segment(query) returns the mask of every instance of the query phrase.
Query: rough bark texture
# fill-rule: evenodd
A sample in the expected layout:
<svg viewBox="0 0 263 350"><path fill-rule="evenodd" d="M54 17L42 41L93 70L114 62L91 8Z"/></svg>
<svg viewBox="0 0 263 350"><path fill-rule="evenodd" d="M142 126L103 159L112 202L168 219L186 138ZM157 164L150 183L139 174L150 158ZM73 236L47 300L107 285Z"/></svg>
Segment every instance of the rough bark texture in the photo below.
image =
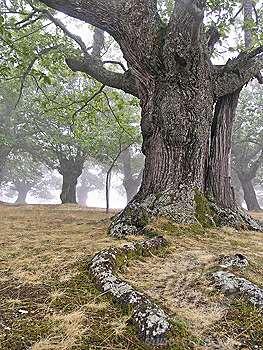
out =
<svg viewBox="0 0 263 350"><path fill-rule="evenodd" d="M200 217L210 217L208 221L215 222L214 218L206 212L201 215L197 213L199 205L195 199L206 195L207 163L208 155L212 156L214 163L210 168L215 169L215 161L220 154L227 158L228 149L219 149L216 138L211 142L211 126L215 120L213 113L214 104L219 98L236 92L254 76L263 66L262 53L263 47L259 47L246 53L242 53L222 66L213 66L210 59L211 51L211 42L204 31L203 20L205 0L175 1L174 10L167 26L162 22L157 11L157 2L152 0L98 0L68 1L41 0L46 4L65 13L94 25L110 33L118 43L129 68L124 74L116 73L106 70L100 60L85 53L83 58L67 60L73 70L80 70L93 76L104 84L118 88L138 96L141 102L142 114L141 126L143 139L143 152L145 156L145 168L140 190L124 211L116 218L111 227L111 234L117 236L130 233L136 233L147 224L153 216L165 215L180 223L201 223ZM226 189L218 188L213 184L211 193L219 198L210 198L217 208L213 210L217 217L216 223L220 223L220 219L224 210L224 222L235 223L243 217L236 209L230 187L226 162L220 169L220 175ZM221 141L226 132L220 122L220 112L217 116L219 123L213 129L221 134ZM215 154L210 153L210 144L215 146ZM227 220L227 215L236 219Z"/></svg>
<svg viewBox="0 0 263 350"><path fill-rule="evenodd" d="M213 121L211 129L210 150L207 165L206 191L209 196L215 200L218 205L228 208L233 209L236 207L234 192L231 182L231 153L232 131L234 119L240 91L239 90L234 93L219 98L215 106L215 109Z"/></svg>
<svg viewBox="0 0 263 350"><path fill-rule="evenodd" d="M161 237L158 237L138 243L126 245L120 248L111 248L98 253L92 260L89 267L89 271L91 275L100 289L112 297L118 304L123 306L127 310L132 312L131 319L137 329L140 338L149 345L156 346L166 345L167 335L170 328L169 319L165 312L157 305L143 294L137 291L130 285L116 276L114 271L117 267L118 261L124 257L144 254L148 254L155 251L160 248L165 246L167 242Z"/></svg>

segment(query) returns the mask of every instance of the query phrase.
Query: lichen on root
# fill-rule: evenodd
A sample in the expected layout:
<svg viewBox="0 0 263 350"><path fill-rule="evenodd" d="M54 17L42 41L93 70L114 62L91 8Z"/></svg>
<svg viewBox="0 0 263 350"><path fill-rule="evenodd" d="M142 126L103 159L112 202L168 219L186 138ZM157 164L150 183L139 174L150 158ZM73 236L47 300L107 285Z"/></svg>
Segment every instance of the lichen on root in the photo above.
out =
<svg viewBox="0 0 263 350"><path fill-rule="evenodd" d="M212 274L214 280L217 287L221 289L224 293L228 294L232 294L241 295L247 297L250 302L254 305L261 308L263 307L263 290L256 285L252 283L244 278L237 277L232 273L220 270Z"/></svg>
<svg viewBox="0 0 263 350"><path fill-rule="evenodd" d="M156 237L139 243L127 244L120 248L111 248L100 252L93 257L89 266L89 273L94 279L98 287L104 292L110 295L116 302L132 312L131 320L136 327L140 338L146 343L152 346L161 346L166 345L167 338L167 334L170 329L170 324L168 315L161 308L142 293L137 291L130 285L116 276L115 271L119 261L125 256L130 255L135 256L139 254L147 254L160 248L165 246L167 243L163 237Z"/></svg>
<svg viewBox="0 0 263 350"><path fill-rule="evenodd" d="M204 228L209 228L219 226L229 226L237 229L260 230L262 229L261 225L247 214L242 209L237 207L233 209L225 208L221 207L215 203L212 199L208 199L204 194L197 190L191 191L183 188L175 194L171 191L165 191L161 193L149 195L143 198L138 195L127 205L125 209L115 216L109 228L109 234L115 237L122 237L127 235L143 233L144 228L148 225L155 219L159 217L164 217L177 224L197 224Z"/></svg>

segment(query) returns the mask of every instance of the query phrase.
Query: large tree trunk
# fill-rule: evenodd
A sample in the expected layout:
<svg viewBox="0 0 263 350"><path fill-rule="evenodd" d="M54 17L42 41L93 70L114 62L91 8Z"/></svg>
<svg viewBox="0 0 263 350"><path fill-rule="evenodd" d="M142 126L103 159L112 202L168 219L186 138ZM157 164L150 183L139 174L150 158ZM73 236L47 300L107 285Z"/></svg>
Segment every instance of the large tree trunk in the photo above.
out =
<svg viewBox="0 0 263 350"><path fill-rule="evenodd" d="M231 152L232 132L236 109L240 92L239 90L231 94L219 98L215 106L214 116L211 129L210 148L207 165L206 186L206 193L213 198L218 205L231 209L235 209L236 203L234 192L231 182Z"/></svg>
<svg viewBox="0 0 263 350"><path fill-rule="evenodd" d="M27 195L30 190L30 187L25 186L21 185L22 186L16 187L17 192L18 190L18 195L16 200L15 203L18 204L26 204L26 199Z"/></svg>
<svg viewBox="0 0 263 350"><path fill-rule="evenodd" d="M244 194L244 199L246 203L247 207L247 209L250 211L260 211L261 209L258 202L254 187L250 178L240 177L239 177L242 187Z"/></svg>
<svg viewBox="0 0 263 350"><path fill-rule="evenodd" d="M225 96L217 100L213 115L213 99L210 88L205 79L200 78L199 82L192 82L192 86L177 87L163 83L151 94L152 100L142 103L142 119L143 151L146 157L142 184L138 193L126 208L117 216L110 229L112 235L116 236L139 232L150 222L152 217L165 216L178 223L197 223L205 227L217 225L229 225L238 228L252 228L259 229L258 225L241 210L236 202L231 181L230 162L232 129L240 90Z"/></svg>
<svg viewBox="0 0 263 350"><path fill-rule="evenodd" d="M63 173L63 178L62 191L60 197L62 204L71 203L77 204L76 195L76 188L77 184L78 176L73 174L69 172L65 172L67 173Z"/></svg>
<svg viewBox="0 0 263 350"><path fill-rule="evenodd" d="M142 120L143 152L146 158L142 182L139 192L123 211L113 222L110 230L113 235L123 235L140 231L151 219L164 215L180 223L212 224L214 220L207 199L207 161L209 153L214 101L241 88L260 70L260 64L255 57L262 52L257 50L239 55L236 59L230 60L223 66L212 66L210 59L211 51L216 41L204 31L204 21L205 1L176 1L167 27L159 17L156 1L139 0L127 0L123 1L107 0L85 1L81 4L77 1L69 1L40 0L48 5L69 15L83 20L108 32L119 44L129 69L122 74L107 70L101 62L87 53L84 46L85 57L80 59L67 59L68 66L75 71L86 72L102 83L132 94L140 98L142 110ZM213 191L208 191L217 197L210 199L219 203L222 208L235 211L235 204L231 193L211 185ZM221 170L225 185L230 186L227 169ZM83 42L77 41L82 48ZM227 156L228 150L223 155Z"/></svg>
<svg viewBox="0 0 263 350"><path fill-rule="evenodd" d="M205 62L201 61L195 68L196 76L190 76L185 72L180 77L182 84L178 84L173 80L169 82L159 81L153 82L152 90L145 92L142 101L142 120L141 124L143 139L143 152L145 156L145 167L141 186L139 192L122 213L116 219L111 228L111 234L115 235L133 233L137 232L149 223L150 218L162 215L167 216L179 223L196 223L201 216L197 214L198 201L202 201L205 191L205 167L208 151L207 139L209 138L213 112L213 98L207 75L208 69Z"/></svg>

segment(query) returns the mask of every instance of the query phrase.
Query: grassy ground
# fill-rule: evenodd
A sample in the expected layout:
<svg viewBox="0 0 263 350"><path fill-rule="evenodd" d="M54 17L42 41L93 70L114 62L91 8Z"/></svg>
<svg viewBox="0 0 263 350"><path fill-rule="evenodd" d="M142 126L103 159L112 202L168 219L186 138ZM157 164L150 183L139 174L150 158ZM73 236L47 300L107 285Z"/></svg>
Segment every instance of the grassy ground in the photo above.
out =
<svg viewBox="0 0 263 350"><path fill-rule="evenodd" d="M147 350L137 338L135 332L129 325L129 316L124 314L121 310L96 289L86 273L86 263L97 251L110 246L123 245L124 241L114 240L106 235L109 216L100 211L82 209L75 206L12 206L0 205L0 297L0 350L93 350L97 349L120 350ZM262 349L262 314L242 300L232 300L215 291L209 280L209 274L216 264L216 259L219 255L238 252L246 254L250 261L249 267L241 274L260 285L263 285L262 270L263 265L262 246L262 237L260 233L245 232L239 233L229 229L204 231L199 229L190 231L186 228L172 226L159 221L155 224L171 243L168 250L156 256L128 262L120 271L123 277L165 307L173 320L173 326L169 350L200 349ZM131 241L143 237L131 237Z"/></svg>

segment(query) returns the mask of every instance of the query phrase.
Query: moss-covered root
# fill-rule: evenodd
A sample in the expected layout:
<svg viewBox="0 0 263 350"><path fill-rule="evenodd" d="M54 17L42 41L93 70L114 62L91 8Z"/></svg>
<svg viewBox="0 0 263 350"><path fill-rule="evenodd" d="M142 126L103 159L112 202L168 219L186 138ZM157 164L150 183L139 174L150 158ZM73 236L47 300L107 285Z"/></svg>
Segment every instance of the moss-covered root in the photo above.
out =
<svg viewBox="0 0 263 350"><path fill-rule="evenodd" d="M224 293L231 294L243 295L248 298L249 301L254 305L261 308L263 307L263 289L259 288L258 286L243 278L238 277L231 273L224 271L217 271L212 275L216 283L216 286L221 289Z"/></svg>
<svg viewBox="0 0 263 350"><path fill-rule="evenodd" d="M124 256L135 256L139 254L146 254L159 248L163 247L167 243L163 237L155 237L155 238L143 241L143 242L126 245L120 248L111 248L107 250L104 250L94 256L89 267L89 271L91 275L100 289L112 296L114 300L128 310L132 311L131 320L138 330L139 336L144 342L152 346L161 346L166 344L167 336L170 326L168 317L164 311L157 305L140 292L136 291L133 287L116 276L114 271L118 265L118 261L121 261Z"/></svg>

